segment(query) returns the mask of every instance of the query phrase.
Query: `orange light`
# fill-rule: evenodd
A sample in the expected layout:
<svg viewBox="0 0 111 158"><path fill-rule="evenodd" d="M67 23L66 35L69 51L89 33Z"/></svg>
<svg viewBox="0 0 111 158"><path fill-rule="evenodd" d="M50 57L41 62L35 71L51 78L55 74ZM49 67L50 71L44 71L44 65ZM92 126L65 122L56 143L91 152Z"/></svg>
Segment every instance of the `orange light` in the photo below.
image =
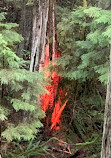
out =
<svg viewBox="0 0 111 158"><path fill-rule="evenodd" d="M53 71L51 77L52 82L51 83L50 85L45 88L49 91L49 94L42 95L41 98L41 107L45 113L46 113L48 109L52 109L53 110L51 118L51 131L52 129L59 130L60 128L60 124L61 122L60 117L61 119L61 114L65 107L67 102L67 99L63 105L62 105L61 101L61 97L65 97L66 96L66 92L60 88L59 92L60 96L57 101L57 93L58 85L61 79L61 76L58 76L57 72L55 71ZM49 58L49 44L47 44L45 50L45 58L43 66L45 69L45 77L48 78L49 76L49 69L48 71L47 67L49 64L50 59ZM61 52L59 51L57 51L53 54L55 54L54 58L62 57L61 56ZM53 65L57 65L56 64L54 60Z"/></svg>

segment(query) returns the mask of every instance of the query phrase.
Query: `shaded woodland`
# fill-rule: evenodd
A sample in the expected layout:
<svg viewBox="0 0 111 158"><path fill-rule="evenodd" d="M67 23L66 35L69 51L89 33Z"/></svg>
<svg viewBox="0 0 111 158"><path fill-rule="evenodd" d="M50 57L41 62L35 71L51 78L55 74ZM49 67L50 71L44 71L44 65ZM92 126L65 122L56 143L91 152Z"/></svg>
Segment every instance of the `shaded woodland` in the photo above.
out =
<svg viewBox="0 0 111 158"><path fill-rule="evenodd" d="M111 158L111 1L109 0L24 0L1 0L0 3L0 135L0 158L101 158Z"/></svg>

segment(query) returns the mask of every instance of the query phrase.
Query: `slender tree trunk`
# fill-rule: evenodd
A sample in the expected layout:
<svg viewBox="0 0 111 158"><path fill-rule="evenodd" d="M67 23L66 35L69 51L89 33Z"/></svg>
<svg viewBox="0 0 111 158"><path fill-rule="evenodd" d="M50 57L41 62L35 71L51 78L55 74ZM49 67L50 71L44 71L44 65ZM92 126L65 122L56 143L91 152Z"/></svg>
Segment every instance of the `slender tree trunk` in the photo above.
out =
<svg viewBox="0 0 111 158"><path fill-rule="evenodd" d="M4 89L5 87L4 86L6 85L2 84L1 87L1 106L2 104L2 100L4 96ZM4 69L5 68L4 57L3 55L3 62L2 60L3 68Z"/></svg>
<svg viewBox="0 0 111 158"><path fill-rule="evenodd" d="M25 40L26 25L26 0L22 0L21 4L22 6L21 17L20 22L19 26L20 24L20 28L21 32L20 32ZM19 57L23 57L23 53L25 42L24 44L24 40L21 42L20 43L18 47L18 55Z"/></svg>
<svg viewBox="0 0 111 158"><path fill-rule="evenodd" d="M32 46L31 57L30 70L31 72L35 71L35 61L38 62L36 61L39 53L39 51L38 53L40 45L41 30L42 26L41 27L42 23L42 16L41 9L40 0L39 1L39 10L36 5L34 5L33 10L33 29L32 42Z"/></svg>
<svg viewBox="0 0 111 158"><path fill-rule="evenodd" d="M107 89L106 100L105 110L104 121L103 133L102 144L101 154L101 158L111 158L111 47L110 50L110 65L108 79Z"/></svg>
<svg viewBox="0 0 111 158"><path fill-rule="evenodd" d="M44 54L45 50L45 46L48 41L48 34L47 27L49 15L49 0L46 0L46 1L43 8L43 24L42 31L41 42L42 46L41 44L42 51L41 56L41 62L43 62L45 57L45 52Z"/></svg>
<svg viewBox="0 0 111 158"><path fill-rule="evenodd" d="M83 0L83 8L86 9L87 7L87 0Z"/></svg>
<svg viewBox="0 0 111 158"><path fill-rule="evenodd" d="M55 0L53 0L53 6L52 17L53 31L53 45L52 52L53 50L52 55L52 59L54 59L55 55L55 51L56 47L55 49L56 44L55 35L56 35L55 28Z"/></svg>

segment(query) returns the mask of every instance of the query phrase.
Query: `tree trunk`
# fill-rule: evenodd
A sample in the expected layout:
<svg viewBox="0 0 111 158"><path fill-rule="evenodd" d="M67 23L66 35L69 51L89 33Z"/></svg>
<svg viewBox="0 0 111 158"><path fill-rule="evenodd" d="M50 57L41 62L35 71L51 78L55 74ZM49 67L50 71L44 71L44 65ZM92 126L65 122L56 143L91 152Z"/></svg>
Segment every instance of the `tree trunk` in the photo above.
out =
<svg viewBox="0 0 111 158"><path fill-rule="evenodd" d="M41 55L41 61L39 62L43 62L45 57L45 52L44 54L45 50L45 46L48 41L48 34L47 27L49 15L49 0L46 1L48 2L45 2L45 4L43 8L43 25L42 30L41 43L42 52Z"/></svg>
<svg viewBox="0 0 111 158"><path fill-rule="evenodd" d="M26 14L26 0L24 0L21 2L22 8L21 15L20 24L19 22L21 32L19 33L21 33L23 38L25 39L26 23L26 16L25 18ZM18 47L18 56L22 58L23 56L24 44L25 44L23 39L22 43L21 41Z"/></svg>
<svg viewBox="0 0 111 158"><path fill-rule="evenodd" d="M98 7L102 8L103 9L110 9L111 7L111 0L99 0L98 3Z"/></svg>
<svg viewBox="0 0 111 158"><path fill-rule="evenodd" d="M53 44L52 48L53 46L52 51L52 59L54 59L55 55L55 51L56 47L55 49L56 44L55 35L56 34L55 31L55 0L53 0L53 6L52 17L53 31Z"/></svg>
<svg viewBox="0 0 111 158"><path fill-rule="evenodd" d="M108 79L107 89L106 100L105 110L104 121L103 134L102 145L101 154L101 158L111 158L111 47L110 50L110 65Z"/></svg>
<svg viewBox="0 0 111 158"><path fill-rule="evenodd" d="M32 45L31 57L30 70L31 72L35 71L39 71L39 68L41 60L45 59L44 58L46 39L47 29L48 16L49 8L49 0L44 0L44 3L39 1L39 8L38 10L36 4L33 9L33 28Z"/></svg>

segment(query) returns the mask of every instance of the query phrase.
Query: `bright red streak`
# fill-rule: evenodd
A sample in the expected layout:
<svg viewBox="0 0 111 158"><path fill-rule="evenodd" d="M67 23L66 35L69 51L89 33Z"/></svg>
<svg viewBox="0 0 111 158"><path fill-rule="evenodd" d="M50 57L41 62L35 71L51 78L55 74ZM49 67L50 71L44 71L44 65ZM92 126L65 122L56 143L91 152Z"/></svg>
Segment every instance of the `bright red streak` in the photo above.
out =
<svg viewBox="0 0 111 158"><path fill-rule="evenodd" d="M61 88L59 91L59 97L57 101L57 95L58 85L62 78L60 75L59 77L56 71L53 71L51 77L52 81L50 85L45 88L49 91L49 94L46 94L41 96L41 107L45 113L49 110L53 110L51 118L51 130L54 129L59 130L60 128L60 124L61 122L60 117L61 119L61 114L65 107L67 102L67 99L63 105L62 106L61 97L65 97L66 95L66 94ZM43 66L45 69L45 77L48 78L50 73L49 72L48 68L47 70L47 66L48 66L50 61L49 56L49 44L46 45L45 54L45 60ZM56 51L55 54L54 58L56 58L61 57L61 53L60 51ZM53 66L56 65L55 61L53 61Z"/></svg>

